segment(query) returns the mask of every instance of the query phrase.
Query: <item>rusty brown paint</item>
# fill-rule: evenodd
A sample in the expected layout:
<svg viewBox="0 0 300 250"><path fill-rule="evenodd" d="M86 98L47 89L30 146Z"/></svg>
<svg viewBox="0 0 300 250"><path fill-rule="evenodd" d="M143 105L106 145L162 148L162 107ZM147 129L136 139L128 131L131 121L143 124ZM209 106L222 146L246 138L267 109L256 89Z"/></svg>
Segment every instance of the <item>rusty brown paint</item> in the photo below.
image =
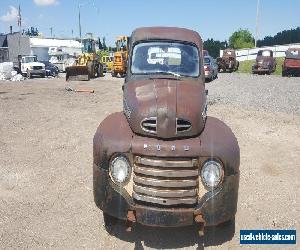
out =
<svg viewBox="0 0 300 250"><path fill-rule="evenodd" d="M257 55L256 60L253 66L252 67L252 73L255 74L263 73L268 74L275 72L276 68L277 65L276 60L273 55L273 51L271 50L259 50ZM264 52L269 52L270 55L269 56L265 56L261 54Z"/></svg>
<svg viewBox="0 0 300 250"><path fill-rule="evenodd" d="M288 76L299 76L300 74L300 48L289 48L286 52L286 56L283 63L282 68L282 75L283 77Z"/></svg>
<svg viewBox="0 0 300 250"><path fill-rule="evenodd" d="M201 74L197 77L180 77L180 79L158 75L148 75L136 76L131 73L130 68L132 50L136 43L143 41L158 40L192 43L197 48L202 59L202 40L198 33L187 29L159 27L137 29L133 32L129 47L129 65L124 85L123 106L123 112L114 113L107 117L99 126L94 137L93 151L94 161L94 196L96 205L106 213L128 222L128 228L131 229L133 221L150 226L171 227L199 224L199 231L203 233L203 226L216 225L235 215L238 189L240 154L237 140L229 127L216 118L207 117L205 112L206 102L203 63L201 58L199 65ZM212 192L204 186L199 176L202 166L209 159L214 159L222 163L224 170L224 176L223 183ZM123 186L118 186L111 181L109 173L109 167L114 157L121 154L128 159L132 168L132 174L128 183ZM141 125L145 121L155 124L155 133L145 130ZM172 190L167 188L156 185L161 182L163 184L173 185ZM191 184L196 191L186 197L186 190L191 189ZM182 123L189 128L179 132L178 128ZM142 178L147 179L147 183L138 183ZM165 197L152 197L153 192ZM178 177L177 171L181 171L185 175ZM141 190L145 197L139 197ZM174 185L176 181L182 182L178 185ZM139 163L135 159L144 159ZM189 162L195 163L190 166Z"/></svg>
<svg viewBox="0 0 300 250"><path fill-rule="evenodd" d="M236 58L236 53L234 49L228 48L223 51L223 53L222 57L219 57L217 58L218 70L224 72L228 71L230 72L237 71L239 67L239 63Z"/></svg>

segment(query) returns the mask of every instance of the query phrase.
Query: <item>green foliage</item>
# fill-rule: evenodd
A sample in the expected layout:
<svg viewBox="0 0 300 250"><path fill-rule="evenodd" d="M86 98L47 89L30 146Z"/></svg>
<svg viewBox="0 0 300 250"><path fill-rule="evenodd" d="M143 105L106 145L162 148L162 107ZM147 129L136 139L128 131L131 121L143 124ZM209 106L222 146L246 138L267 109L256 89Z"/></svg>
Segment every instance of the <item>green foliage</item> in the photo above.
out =
<svg viewBox="0 0 300 250"><path fill-rule="evenodd" d="M286 30L279 32L274 36L266 36L263 40L259 40L257 41L257 45L258 47L265 46L269 46L286 44L295 43L299 43L300 41L300 27L295 28L297 29Z"/></svg>
<svg viewBox="0 0 300 250"><path fill-rule="evenodd" d="M227 41L223 41L223 42L217 40L209 39L205 41L204 40L203 45L204 49L208 51L211 56L215 58L218 57L219 57L220 51L228 47Z"/></svg>
<svg viewBox="0 0 300 250"><path fill-rule="evenodd" d="M229 45L231 48L238 49L249 48L253 48L255 45L255 41L251 33L246 29L239 29L239 30L235 32L230 36L229 41Z"/></svg>
<svg viewBox="0 0 300 250"><path fill-rule="evenodd" d="M105 56L109 56L109 51L107 50L99 50L96 52L100 57Z"/></svg>
<svg viewBox="0 0 300 250"><path fill-rule="evenodd" d="M240 62L239 66L238 73L247 73L251 74L252 72L252 66L255 62L255 60L247 60L249 61L244 61ZM282 71L282 66L284 59L283 57L279 57L281 58L276 58L277 65L276 70L274 74L277 75L281 75Z"/></svg>
<svg viewBox="0 0 300 250"><path fill-rule="evenodd" d="M102 40L102 45L104 50L107 50L106 42L106 38L104 36Z"/></svg>

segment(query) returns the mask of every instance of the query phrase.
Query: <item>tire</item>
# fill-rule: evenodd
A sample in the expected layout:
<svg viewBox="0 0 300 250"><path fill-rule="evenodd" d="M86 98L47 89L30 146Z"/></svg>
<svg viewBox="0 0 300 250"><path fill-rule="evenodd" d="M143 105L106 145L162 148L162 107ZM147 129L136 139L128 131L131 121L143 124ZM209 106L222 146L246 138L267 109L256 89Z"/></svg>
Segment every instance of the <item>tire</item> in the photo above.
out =
<svg viewBox="0 0 300 250"><path fill-rule="evenodd" d="M102 64L99 64L98 69L98 77L104 77L104 73L103 66Z"/></svg>
<svg viewBox="0 0 300 250"><path fill-rule="evenodd" d="M120 224L122 227L122 225L125 226L125 223L122 223L122 221L108 214L103 212L104 224L104 226L106 230L109 234L113 234L113 231L116 226Z"/></svg>
<svg viewBox="0 0 300 250"><path fill-rule="evenodd" d="M219 245L225 242L230 240L234 237L235 231L235 219L233 218L216 226L210 226L205 228L205 235L204 233L205 243L206 241L208 245L210 244L209 242L213 243L214 245L217 244Z"/></svg>
<svg viewBox="0 0 300 250"><path fill-rule="evenodd" d="M88 74L89 78L88 76L89 80L91 77L95 77L95 70L94 66L95 67L93 62L92 61L88 61L87 64Z"/></svg>
<svg viewBox="0 0 300 250"><path fill-rule="evenodd" d="M42 79L43 78L47 77L46 76L45 72L44 74L41 74Z"/></svg>

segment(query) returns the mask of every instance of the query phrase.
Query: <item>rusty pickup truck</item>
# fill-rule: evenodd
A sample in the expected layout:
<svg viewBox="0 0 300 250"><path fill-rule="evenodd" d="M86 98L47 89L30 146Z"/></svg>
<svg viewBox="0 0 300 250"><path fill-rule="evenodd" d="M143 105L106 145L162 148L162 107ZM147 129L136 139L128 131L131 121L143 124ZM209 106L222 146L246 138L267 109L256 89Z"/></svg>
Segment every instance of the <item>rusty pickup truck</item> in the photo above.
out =
<svg viewBox="0 0 300 250"><path fill-rule="evenodd" d="M289 48L286 52L286 56L283 63L282 68L282 75L283 77L288 76L299 76L300 74L300 48Z"/></svg>
<svg viewBox="0 0 300 250"><path fill-rule="evenodd" d="M111 114L100 123L93 140L93 179L94 201L103 212L105 225L110 225L114 221L125 221L129 230L137 223L149 226L166 227L178 227L196 224L201 235L205 226L217 225L221 223L233 221L237 210L239 179L240 152L237 140L230 128L219 119L207 116L207 92L205 88L205 77L203 63L202 41L198 33L187 29L164 27L137 28L132 34L129 49L129 58L127 74L123 87L123 111Z"/></svg>
<svg viewBox="0 0 300 250"><path fill-rule="evenodd" d="M252 73L255 74L266 74L270 75L270 74L275 72L276 68L276 60L273 55L273 51L271 50L259 50L257 54L256 60L253 66L252 67Z"/></svg>
<svg viewBox="0 0 300 250"><path fill-rule="evenodd" d="M221 72L230 72L237 71L239 67L239 62L236 57L236 51L233 49L228 48L224 50L223 53L222 57L218 57L217 59L218 71Z"/></svg>

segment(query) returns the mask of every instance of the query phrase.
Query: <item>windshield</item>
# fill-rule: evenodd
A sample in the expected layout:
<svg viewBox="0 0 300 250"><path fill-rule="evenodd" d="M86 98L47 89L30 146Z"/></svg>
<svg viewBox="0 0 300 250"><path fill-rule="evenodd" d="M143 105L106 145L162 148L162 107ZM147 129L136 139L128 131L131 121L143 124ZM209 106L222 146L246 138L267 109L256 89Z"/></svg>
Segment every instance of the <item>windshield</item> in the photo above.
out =
<svg viewBox="0 0 300 250"><path fill-rule="evenodd" d="M133 50L131 72L134 74L175 74L180 76L199 77L199 54L198 50L195 46L186 44L179 43L163 42L149 42L145 43L141 43L135 46Z"/></svg>
<svg viewBox="0 0 300 250"><path fill-rule="evenodd" d="M272 52L268 50L262 50L260 51L259 51L257 55L260 56L267 57L271 57L272 56Z"/></svg>
<svg viewBox="0 0 300 250"><path fill-rule="evenodd" d="M87 40L83 40L83 53L93 53L95 50L95 45L92 39L85 39Z"/></svg>
<svg viewBox="0 0 300 250"><path fill-rule="evenodd" d="M37 58L35 57L25 57L24 60L25 63L37 62Z"/></svg>
<svg viewBox="0 0 300 250"><path fill-rule="evenodd" d="M286 52L286 57L289 58L295 58L299 59L300 57L300 49L291 49L287 51Z"/></svg>

